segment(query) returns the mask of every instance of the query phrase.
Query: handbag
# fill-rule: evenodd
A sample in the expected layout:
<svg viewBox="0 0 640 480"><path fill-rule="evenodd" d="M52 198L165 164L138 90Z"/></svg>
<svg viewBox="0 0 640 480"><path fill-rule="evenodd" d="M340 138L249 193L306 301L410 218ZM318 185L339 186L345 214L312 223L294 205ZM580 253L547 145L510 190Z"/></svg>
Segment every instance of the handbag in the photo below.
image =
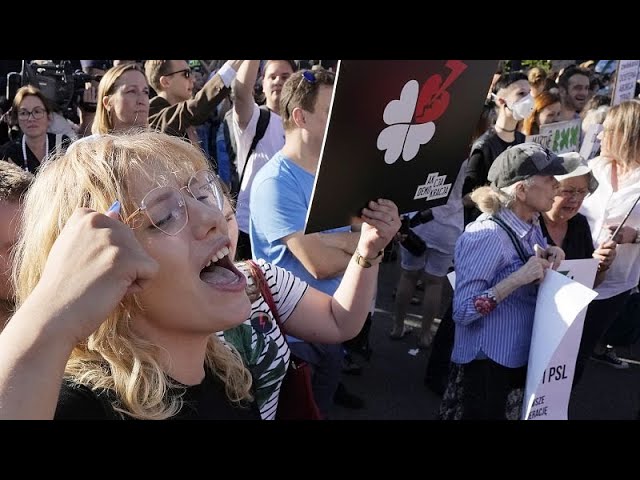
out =
<svg viewBox="0 0 640 480"><path fill-rule="evenodd" d="M280 388L277 411L275 420L322 420L323 417L318 407L313 394L311 369L310 364L290 353L290 363ZM278 326L282 332L283 338L287 341L274 300L261 268L252 260L247 260L246 263L258 287L263 298L269 307Z"/></svg>

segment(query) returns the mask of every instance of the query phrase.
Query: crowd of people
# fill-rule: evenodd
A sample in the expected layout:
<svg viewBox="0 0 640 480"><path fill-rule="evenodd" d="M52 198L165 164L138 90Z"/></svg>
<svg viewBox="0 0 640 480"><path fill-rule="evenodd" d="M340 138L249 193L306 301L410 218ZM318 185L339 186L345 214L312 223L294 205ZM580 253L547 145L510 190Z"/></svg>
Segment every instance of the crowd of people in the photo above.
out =
<svg viewBox="0 0 640 480"><path fill-rule="evenodd" d="M376 301L379 266L394 244L399 244L401 273L396 293L390 341L406 337L405 315L418 285L423 285L422 324L418 347L446 359L441 368L441 419L519 419L539 281L565 259L597 258L596 299L588 308L573 381L578 383L590 357L620 369L627 363L617 357L614 347L626 341L617 325L640 281L640 214L634 205L640 193L640 101L632 100L613 106L587 64L567 66L554 79L543 70L496 72L465 160L445 204L407 216L408 232L392 199L371 198L352 226L306 235L304 229L334 91L336 61L248 60L207 61L169 60L124 61L84 60L80 63L87 80L75 123L62 118L54 101L32 84L19 87L4 118L7 140L0 152L0 221L3 331L0 335L0 418L111 419L277 419L280 392L293 355L311 366L313 396L322 418L330 419L332 404L362 409L367 401L349 392L341 376L363 373L358 359L371 357L369 334ZM543 125L582 118L584 133L591 124L602 125L600 154L591 159L574 152L559 155L532 140ZM447 273L457 272L452 303L443 305ZM447 311L434 338L434 320L442 308ZM274 304L259 290L263 278Z"/></svg>

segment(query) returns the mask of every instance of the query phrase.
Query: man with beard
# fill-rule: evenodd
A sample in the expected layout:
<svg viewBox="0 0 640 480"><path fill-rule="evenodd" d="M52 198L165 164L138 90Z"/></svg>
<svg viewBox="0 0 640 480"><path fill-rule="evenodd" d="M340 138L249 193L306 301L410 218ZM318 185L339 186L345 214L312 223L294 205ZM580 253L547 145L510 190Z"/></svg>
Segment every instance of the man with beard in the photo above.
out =
<svg viewBox="0 0 640 480"><path fill-rule="evenodd" d="M571 65L564 70L558 81L559 90L562 100L562 109L558 121L565 121L580 118L580 114L589 98L590 76L589 71L573 65Z"/></svg>

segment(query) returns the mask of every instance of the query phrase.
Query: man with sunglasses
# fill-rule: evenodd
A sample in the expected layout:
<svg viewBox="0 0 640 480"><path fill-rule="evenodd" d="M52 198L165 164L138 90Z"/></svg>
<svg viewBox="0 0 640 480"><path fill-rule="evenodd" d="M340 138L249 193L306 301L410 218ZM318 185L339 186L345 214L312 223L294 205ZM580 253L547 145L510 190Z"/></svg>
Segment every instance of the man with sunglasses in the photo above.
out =
<svg viewBox="0 0 640 480"><path fill-rule="evenodd" d="M157 92L157 96L151 99L149 106L149 126L172 135L187 138L197 145L198 137L195 127L205 122L211 115L221 101L229 95L231 85L236 76L237 71L245 60L228 60L212 78L206 82L202 89L193 97L194 80L187 60L146 60L145 65L145 72L149 85Z"/></svg>

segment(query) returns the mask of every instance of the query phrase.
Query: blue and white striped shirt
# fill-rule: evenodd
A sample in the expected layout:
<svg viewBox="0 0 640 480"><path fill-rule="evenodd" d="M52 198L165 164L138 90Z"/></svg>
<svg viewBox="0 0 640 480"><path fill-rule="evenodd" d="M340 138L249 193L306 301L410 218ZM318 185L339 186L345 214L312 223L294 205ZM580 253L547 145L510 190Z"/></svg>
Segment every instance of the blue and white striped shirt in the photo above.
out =
<svg viewBox="0 0 640 480"><path fill-rule="evenodd" d="M465 364L477 358L489 358L506 367L515 368L525 365L528 359L538 286L531 284L520 287L499 303L495 309L485 316L478 313L473 300L523 266L522 262L510 238L503 228L489 219L486 213L468 226L457 242L455 250L455 264L456 278L453 319L456 323L454 346L451 359L454 363ZM503 220L513 231L520 240L527 255L533 255L535 243L546 249L547 244L537 220L530 224L521 220L511 209L501 209L495 216Z"/></svg>

